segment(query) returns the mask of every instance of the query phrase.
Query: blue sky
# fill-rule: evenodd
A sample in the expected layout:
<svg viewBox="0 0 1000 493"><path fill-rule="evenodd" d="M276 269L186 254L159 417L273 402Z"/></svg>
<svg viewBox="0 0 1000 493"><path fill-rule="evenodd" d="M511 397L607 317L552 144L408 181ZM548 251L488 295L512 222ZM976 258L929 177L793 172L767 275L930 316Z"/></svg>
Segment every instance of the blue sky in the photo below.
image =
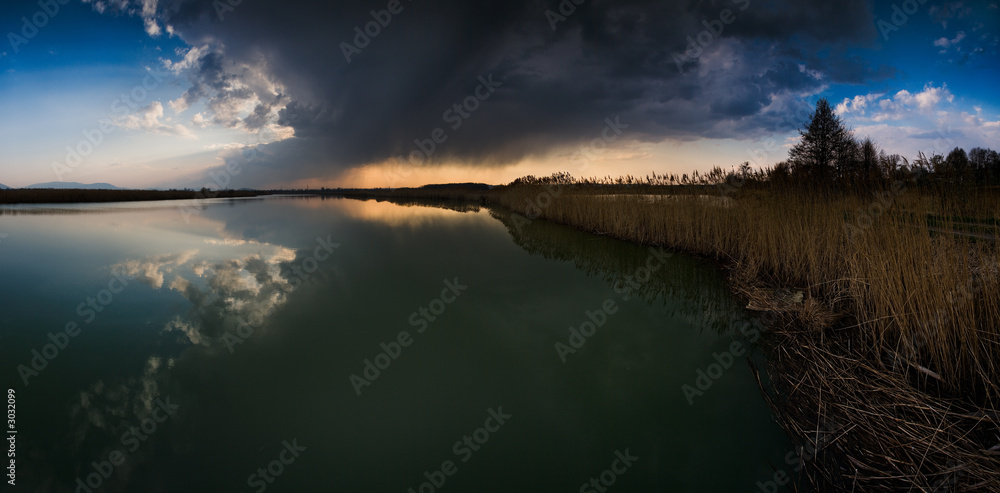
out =
<svg viewBox="0 0 1000 493"><path fill-rule="evenodd" d="M222 145L247 136L236 130L215 128L190 129L190 112L175 115L168 107L159 126L131 128L121 117L141 117L151 106L175 99L185 90L183 77L164 68L162 60L177 59L176 53L190 48L177 36L150 37L140 20L130 16L97 13L92 6L71 0L33 37L22 45L8 35L0 54L0 103L5 117L0 122L0 145L6 150L0 161L0 182L14 187L49 181L107 182L134 187L169 186L192 171L214 165L218 154L210 149L213 144ZM23 17L31 18L42 9L34 2L4 3L4 32L22 34ZM77 148L86 138L85 132L100 132L100 144L77 166L57 174L52 163L67 164L67 146ZM116 120L108 133L102 132L100 122ZM180 124L189 132L169 127Z"/></svg>
<svg viewBox="0 0 1000 493"><path fill-rule="evenodd" d="M893 29L893 4L902 8L902 2L877 2L874 9L880 27L878 41L869 49L859 51L859 55L899 70L895 77L865 86L832 87L826 97L835 102L862 97L870 100L856 100L863 108L854 103L841 107L841 115L861 134L872 134L890 150L911 158L916 151L947 153L952 147L998 146L1000 139L997 126L988 124L1000 121L1000 110L995 83L1000 80L1000 58L998 54L1000 15L996 2L928 2L897 29Z"/></svg>
<svg viewBox="0 0 1000 493"><path fill-rule="evenodd" d="M887 152L913 158L918 151L947 153L952 147L1000 146L1000 104L995 87L1000 77L1000 13L995 2L847 2L833 10L823 3L733 0L681 6L659 2L588 2L554 26L535 2L485 2L480 8L408 5L347 62L342 47L358 41L355 29L371 22L371 1L319 7L309 2L244 2L231 8L190 0L50 0L60 10L50 18L38 1L13 1L0 4L0 32L7 33L0 47L0 183L15 187L50 181L107 182L130 187L198 187L254 144L263 152L233 175L230 186L399 186L444 181L507 182L518 176L566 170L578 176L687 172L748 161L767 166L783 159L806 110L820 97L828 98L860 136L872 135ZM450 129L441 113L475 94L484 73L503 81L488 100L479 100L462 128ZM735 19L681 68L673 60L727 8ZM418 161L405 158L438 127L446 131L448 139ZM620 139L595 143L611 116L629 123ZM919 7L902 22L894 7ZM33 36L23 19L46 21ZM67 147L82 152L78 163Z"/></svg>

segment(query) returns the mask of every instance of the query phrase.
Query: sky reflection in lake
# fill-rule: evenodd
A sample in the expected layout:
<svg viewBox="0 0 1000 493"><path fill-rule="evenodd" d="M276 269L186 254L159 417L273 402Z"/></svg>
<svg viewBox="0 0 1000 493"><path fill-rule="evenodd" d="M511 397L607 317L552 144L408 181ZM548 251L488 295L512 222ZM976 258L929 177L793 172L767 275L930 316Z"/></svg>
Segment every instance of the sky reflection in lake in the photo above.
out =
<svg viewBox="0 0 1000 493"><path fill-rule="evenodd" d="M6 215L0 219L0 270L4 277L0 334L3 383L18 393L18 480L38 491L72 491L89 479L107 491L264 491L325 491L415 491L449 460L457 470L443 487L453 491L574 491L612 466L618 450L640 458L618 477L616 491L753 489L782 467L790 446L771 417L742 357L690 406L681 389L727 350L746 318L714 267L681 255L653 255L649 249L539 221L525 225L500 212L465 208L461 210L333 199L277 197L259 200L218 201L188 217L170 204L125 204L97 213ZM615 308L582 346L562 355L555 348L611 302ZM80 331L34 375L22 371L69 323ZM305 449L269 483L257 475L294 442ZM480 445L474 435L497 410L512 416ZM660 265L648 281L636 281L635 274L643 265ZM107 479L98 474L110 458L121 458ZM390 363L373 378L367 362ZM468 455L462 441L468 434L479 449ZM405 331L411 344L389 350Z"/></svg>

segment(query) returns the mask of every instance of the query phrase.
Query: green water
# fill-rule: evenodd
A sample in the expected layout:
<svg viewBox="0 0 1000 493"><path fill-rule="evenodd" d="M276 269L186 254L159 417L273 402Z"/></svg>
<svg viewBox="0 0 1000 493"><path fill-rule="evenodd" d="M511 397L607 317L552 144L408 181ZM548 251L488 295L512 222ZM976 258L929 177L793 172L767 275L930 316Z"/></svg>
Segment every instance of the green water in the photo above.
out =
<svg viewBox="0 0 1000 493"><path fill-rule="evenodd" d="M338 199L276 197L257 199L193 202L5 208L0 211L0 384L15 392L15 482L18 491L252 492L413 492L761 491L779 470L793 471L784 459L792 447L770 415L744 355L726 359L754 330L715 267L697 260L487 210L457 210ZM700 371L716 376L698 381Z"/></svg>

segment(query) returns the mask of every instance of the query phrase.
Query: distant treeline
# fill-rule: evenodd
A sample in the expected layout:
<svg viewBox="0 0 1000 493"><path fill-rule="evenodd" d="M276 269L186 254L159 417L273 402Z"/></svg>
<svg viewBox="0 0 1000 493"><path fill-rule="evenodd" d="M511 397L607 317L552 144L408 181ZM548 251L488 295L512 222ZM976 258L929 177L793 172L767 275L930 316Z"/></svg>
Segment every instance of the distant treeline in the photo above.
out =
<svg viewBox="0 0 1000 493"><path fill-rule="evenodd" d="M827 100L823 99L817 103L816 110L800 133L802 138L790 151L788 160L762 169L753 169L748 161L729 171L716 167L706 173L648 175L644 177L630 176L575 179L567 173L557 173L547 177L526 176L516 180L510 185L571 185L614 185L620 187L685 187L728 186L756 188L806 188L825 191L860 192L889 188L895 181L919 179L921 186L950 192L958 188L998 186L1000 182L1000 154L992 149L975 148L967 152L957 147L945 155L935 153L930 156L921 153L911 161L897 154L888 154L870 138L858 139L834 112Z"/></svg>
<svg viewBox="0 0 1000 493"><path fill-rule="evenodd" d="M208 198L223 198L250 197L267 194L267 192L249 191L215 191L204 189L199 191L189 190L171 190L163 191L141 190L100 190L78 189L6 189L0 191L0 204L36 203L86 203L173 200L178 200Z"/></svg>
<svg viewBox="0 0 1000 493"><path fill-rule="evenodd" d="M274 193L304 193L358 199L383 199L428 201L445 200L443 201L458 200L485 203L487 197L492 196L491 190L496 190L493 186L477 183L463 183L461 184L437 185L428 185L417 188L380 188L368 189L346 188L323 188L319 190L282 191Z"/></svg>

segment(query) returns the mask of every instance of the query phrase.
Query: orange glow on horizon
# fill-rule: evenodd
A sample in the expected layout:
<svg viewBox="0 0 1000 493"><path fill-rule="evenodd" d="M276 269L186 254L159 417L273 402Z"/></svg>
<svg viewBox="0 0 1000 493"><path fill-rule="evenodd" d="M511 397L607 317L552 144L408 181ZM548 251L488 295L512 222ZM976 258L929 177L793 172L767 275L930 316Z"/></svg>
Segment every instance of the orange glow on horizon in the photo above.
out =
<svg viewBox="0 0 1000 493"><path fill-rule="evenodd" d="M691 174L695 169L705 173L717 165L727 170L749 160L763 160L766 166L785 158L774 152L764 156L757 150L760 144L727 140L702 140L692 142L628 143L593 154L588 158L581 157L578 149L569 148L560 153L537 157L530 157L518 162L505 165L477 165L455 162L422 166L410 166L406 163L393 159L346 170L334 177L304 179L279 184L284 188L318 189L322 187L333 188L387 188L418 187L430 184L457 183L483 183L501 186L526 175L547 176L557 172L568 172L576 178L633 176L642 177L654 172L658 174Z"/></svg>

